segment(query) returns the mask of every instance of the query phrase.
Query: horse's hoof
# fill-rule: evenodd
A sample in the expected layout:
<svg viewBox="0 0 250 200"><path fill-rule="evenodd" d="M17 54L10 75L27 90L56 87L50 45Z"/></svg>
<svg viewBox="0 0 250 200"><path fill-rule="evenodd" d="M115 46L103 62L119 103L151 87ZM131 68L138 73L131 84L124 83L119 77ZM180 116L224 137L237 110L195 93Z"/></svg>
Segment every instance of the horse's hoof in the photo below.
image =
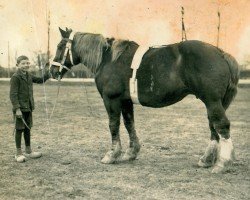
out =
<svg viewBox="0 0 250 200"><path fill-rule="evenodd" d="M212 166L212 163L210 163L204 162L200 159L197 165L200 167L204 168L208 168Z"/></svg>
<svg viewBox="0 0 250 200"><path fill-rule="evenodd" d="M101 163L106 164L113 164L114 163L116 159L112 159L106 156L101 160Z"/></svg>
<svg viewBox="0 0 250 200"><path fill-rule="evenodd" d="M129 148L130 149L127 149L124 155L123 155L121 160L124 161L128 161L135 160L137 156L138 155L134 153L134 150Z"/></svg>
<svg viewBox="0 0 250 200"><path fill-rule="evenodd" d="M212 172L213 174L217 174L220 173L224 171L224 167L223 166L219 166L217 165L213 168Z"/></svg>
<svg viewBox="0 0 250 200"><path fill-rule="evenodd" d="M103 159L102 158L101 163L106 164L111 164L115 163L116 160L121 154L120 150L119 152L110 151L108 152L107 152Z"/></svg>
<svg viewBox="0 0 250 200"><path fill-rule="evenodd" d="M206 166L206 162L205 164L202 160L198 160L200 161L196 164L200 167L201 167L205 168Z"/></svg>
<svg viewBox="0 0 250 200"><path fill-rule="evenodd" d="M131 161L136 159L136 156L133 156L125 154L122 158L121 161Z"/></svg>
<svg viewBox="0 0 250 200"><path fill-rule="evenodd" d="M108 152L101 161L101 163L106 164L113 164L114 163L116 159L113 157L112 157L111 153Z"/></svg>

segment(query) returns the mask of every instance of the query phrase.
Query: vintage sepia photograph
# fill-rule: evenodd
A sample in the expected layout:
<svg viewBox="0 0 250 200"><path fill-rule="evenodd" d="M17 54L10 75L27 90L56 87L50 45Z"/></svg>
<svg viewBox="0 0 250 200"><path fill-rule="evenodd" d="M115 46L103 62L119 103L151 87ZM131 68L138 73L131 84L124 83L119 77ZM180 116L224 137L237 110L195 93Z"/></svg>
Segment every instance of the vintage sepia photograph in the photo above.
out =
<svg viewBox="0 0 250 200"><path fill-rule="evenodd" d="M250 0L0 0L0 138L0 200L65 200L69 199L86 200L211 200L250 200L250 71Z"/></svg>

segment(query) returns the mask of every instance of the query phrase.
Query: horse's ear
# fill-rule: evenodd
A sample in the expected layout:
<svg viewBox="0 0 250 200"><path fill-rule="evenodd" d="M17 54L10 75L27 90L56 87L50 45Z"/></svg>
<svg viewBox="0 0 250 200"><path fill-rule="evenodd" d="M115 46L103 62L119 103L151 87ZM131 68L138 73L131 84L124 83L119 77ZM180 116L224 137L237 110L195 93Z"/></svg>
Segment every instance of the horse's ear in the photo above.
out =
<svg viewBox="0 0 250 200"><path fill-rule="evenodd" d="M72 29L66 27L66 32L72 32Z"/></svg>
<svg viewBox="0 0 250 200"><path fill-rule="evenodd" d="M62 37L64 37L65 33L65 31L59 27L59 31L60 31Z"/></svg>

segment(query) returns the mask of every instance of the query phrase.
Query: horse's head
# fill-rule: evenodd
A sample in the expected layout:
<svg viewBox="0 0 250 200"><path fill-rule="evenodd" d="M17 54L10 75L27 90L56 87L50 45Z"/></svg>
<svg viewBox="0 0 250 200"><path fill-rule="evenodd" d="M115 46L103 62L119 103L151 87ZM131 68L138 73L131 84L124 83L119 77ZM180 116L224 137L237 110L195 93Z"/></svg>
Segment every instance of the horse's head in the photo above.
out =
<svg viewBox="0 0 250 200"><path fill-rule="evenodd" d="M71 67L79 63L76 63L74 62L78 60L75 54L71 52L73 51L72 45L73 47L73 42L74 32L70 29L66 28L65 32L64 30L62 30L59 26L59 28L62 38L60 42L57 46L57 51L52 63L51 64L50 71L52 75L53 78L58 79L62 78L65 73L71 69Z"/></svg>
<svg viewBox="0 0 250 200"><path fill-rule="evenodd" d="M95 74L99 70L100 66L106 63L111 60L106 58L110 53L110 48L114 40L113 38L109 39L110 38L104 38L101 34L85 33L78 33L74 36L72 30L66 28L66 32L60 28L59 28L62 38L60 42L57 47L56 55L51 65L50 70L53 77L54 78L58 79L62 78L65 73L70 70L72 66L77 64L80 62L90 69L91 72Z"/></svg>

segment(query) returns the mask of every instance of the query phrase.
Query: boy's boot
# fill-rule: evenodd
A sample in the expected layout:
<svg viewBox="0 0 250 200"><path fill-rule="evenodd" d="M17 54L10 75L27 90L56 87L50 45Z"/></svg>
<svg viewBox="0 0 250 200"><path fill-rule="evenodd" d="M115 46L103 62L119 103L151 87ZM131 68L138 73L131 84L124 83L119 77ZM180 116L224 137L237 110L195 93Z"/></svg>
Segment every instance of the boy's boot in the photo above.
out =
<svg viewBox="0 0 250 200"><path fill-rule="evenodd" d="M17 152L15 156L15 160L19 163L25 162L26 158L22 153L22 152L21 148L17 148Z"/></svg>
<svg viewBox="0 0 250 200"><path fill-rule="evenodd" d="M25 151L25 156L29 158L39 158L43 155L42 154L41 152L34 152L32 151L30 146L26 146Z"/></svg>

